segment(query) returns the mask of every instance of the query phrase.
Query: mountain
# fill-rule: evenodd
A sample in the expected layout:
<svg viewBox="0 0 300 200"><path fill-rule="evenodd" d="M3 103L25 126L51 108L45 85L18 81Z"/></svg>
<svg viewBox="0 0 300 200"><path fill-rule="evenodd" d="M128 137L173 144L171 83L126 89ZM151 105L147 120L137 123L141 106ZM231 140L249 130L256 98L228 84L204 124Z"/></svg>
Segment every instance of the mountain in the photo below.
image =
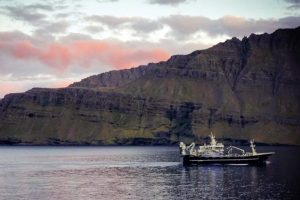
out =
<svg viewBox="0 0 300 200"><path fill-rule="evenodd" d="M204 138L212 131L225 141L244 141L254 138L258 142L272 144L285 144L300 145L300 27L293 29L280 29L271 34L251 35L240 40L236 38L218 44L208 49L195 51L187 55L175 55L165 62L153 63L129 69L108 72L86 78L67 87L58 89L35 88L23 93L8 94L0 102L0 140L2 144L52 144L57 145L82 144L103 145L136 144L173 144L180 141L190 142L195 140L199 141Z"/></svg>

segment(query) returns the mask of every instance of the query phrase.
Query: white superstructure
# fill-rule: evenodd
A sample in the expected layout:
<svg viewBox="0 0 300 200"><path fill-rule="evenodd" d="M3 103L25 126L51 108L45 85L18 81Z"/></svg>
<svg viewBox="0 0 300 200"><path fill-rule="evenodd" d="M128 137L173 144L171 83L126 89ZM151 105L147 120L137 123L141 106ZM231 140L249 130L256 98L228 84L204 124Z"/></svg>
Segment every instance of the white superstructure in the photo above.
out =
<svg viewBox="0 0 300 200"><path fill-rule="evenodd" d="M226 155L224 152L224 145L221 143L217 142L217 141L215 137L211 132L210 139L210 143L208 144L200 145L199 147L195 147L195 143L190 144L192 145L187 146L182 142L180 142L180 149L181 155L189 155L205 157L217 157L238 155L239 156L244 155L248 155L250 154L255 155L257 154L255 148L254 141L252 140L250 141L251 145L250 146L252 150L252 153L245 153L245 151L244 150L234 146L230 146L226 148ZM232 150L235 150L239 153L234 154Z"/></svg>

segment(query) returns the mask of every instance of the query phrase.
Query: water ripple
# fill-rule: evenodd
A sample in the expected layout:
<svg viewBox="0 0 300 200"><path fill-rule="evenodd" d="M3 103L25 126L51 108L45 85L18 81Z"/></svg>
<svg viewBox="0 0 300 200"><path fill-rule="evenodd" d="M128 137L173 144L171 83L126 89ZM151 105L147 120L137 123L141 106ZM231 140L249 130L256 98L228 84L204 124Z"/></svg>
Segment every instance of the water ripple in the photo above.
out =
<svg viewBox="0 0 300 200"><path fill-rule="evenodd" d="M71 199L173 199L292 199L299 199L299 194L296 184L300 180L297 174L297 159L289 156L299 154L300 149L282 148L277 147L276 152L270 163L262 167L233 165L221 166L210 165L204 166L183 167L178 156L177 148L169 147L101 147L97 148L73 147L30 147L24 148L12 147L8 148L0 147L0 199L60 199L64 200Z"/></svg>

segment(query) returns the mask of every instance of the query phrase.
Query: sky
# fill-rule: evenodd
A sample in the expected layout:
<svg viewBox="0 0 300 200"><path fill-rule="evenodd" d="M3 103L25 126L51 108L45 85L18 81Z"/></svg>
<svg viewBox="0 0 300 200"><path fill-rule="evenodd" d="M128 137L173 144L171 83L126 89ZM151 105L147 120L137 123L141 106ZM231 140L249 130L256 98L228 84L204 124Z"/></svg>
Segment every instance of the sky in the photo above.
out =
<svg viewBox="0 0 300 200"><path fill-rule="evenodd" d="M187 54L196 50L208 48L215 44L234 37L242 38L253 33L271 33L279 28L294 28L300 26L300 0L162 0L28 0L0 0L0 99L9 93L23 92L34 87L47 87L54 88L65 87L72 83L88 76L114 70L129 68L144 64L166 60L173 54Z"/></svg>

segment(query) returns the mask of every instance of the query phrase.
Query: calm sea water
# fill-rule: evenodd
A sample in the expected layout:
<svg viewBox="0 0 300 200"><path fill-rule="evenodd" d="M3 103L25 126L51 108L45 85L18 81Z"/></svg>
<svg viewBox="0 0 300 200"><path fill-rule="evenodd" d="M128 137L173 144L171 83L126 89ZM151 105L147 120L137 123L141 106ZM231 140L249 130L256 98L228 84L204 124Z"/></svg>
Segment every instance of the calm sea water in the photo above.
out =
<svg viewBox="0 0 300 200"><path fill-rule="evenodd" d="M214 166L182 167L177 147L0 147L0 199L30 199L34 200L47 199L63 200L68 199L76 200L101 199L300 199L299 185L300 147L257 147L258 151L272 151L276 152L265 166Z"/></svg>

